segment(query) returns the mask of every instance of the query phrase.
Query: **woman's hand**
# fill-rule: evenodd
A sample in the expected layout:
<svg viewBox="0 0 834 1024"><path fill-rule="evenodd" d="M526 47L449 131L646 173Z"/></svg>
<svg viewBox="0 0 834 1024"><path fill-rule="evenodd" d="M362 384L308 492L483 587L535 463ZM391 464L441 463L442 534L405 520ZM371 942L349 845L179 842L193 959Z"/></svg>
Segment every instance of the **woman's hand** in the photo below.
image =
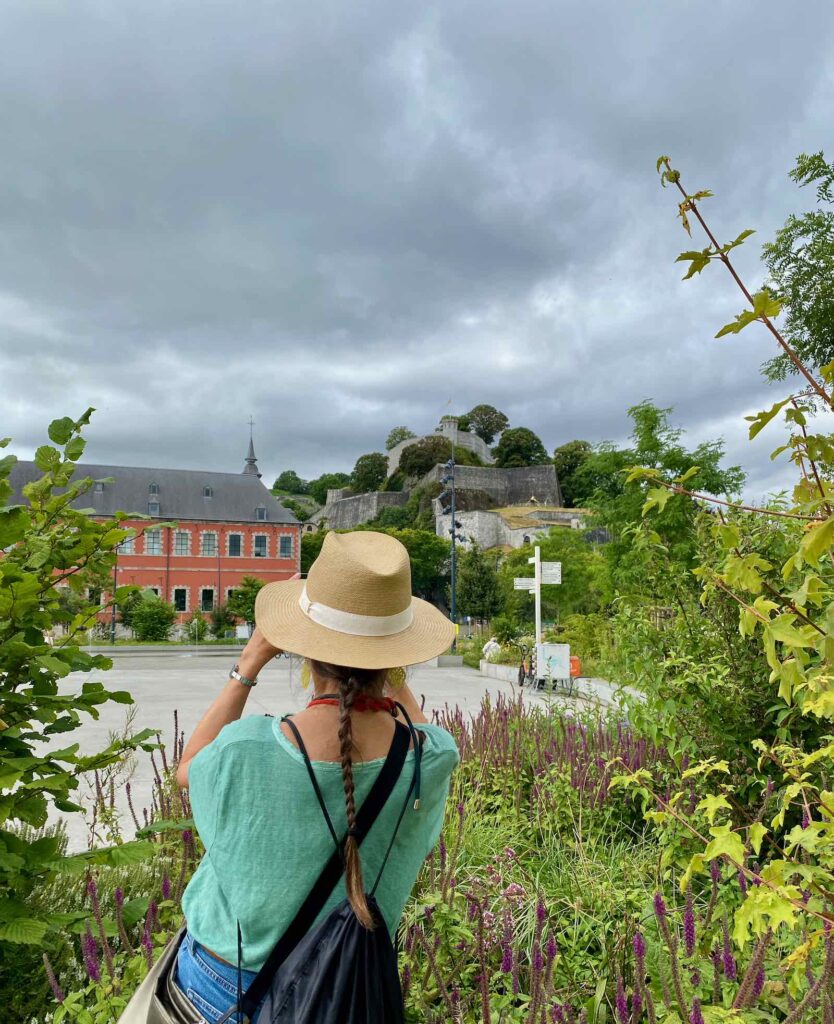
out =
<svg viewBox="0 0 834 1024"><path fill-rule="evenodd" d="M254 679L265 665L277 655L281 653L280 649L273 646L269 643L257 627L256 627L243 650L239 659L240 673L248 678Z"/></svg>

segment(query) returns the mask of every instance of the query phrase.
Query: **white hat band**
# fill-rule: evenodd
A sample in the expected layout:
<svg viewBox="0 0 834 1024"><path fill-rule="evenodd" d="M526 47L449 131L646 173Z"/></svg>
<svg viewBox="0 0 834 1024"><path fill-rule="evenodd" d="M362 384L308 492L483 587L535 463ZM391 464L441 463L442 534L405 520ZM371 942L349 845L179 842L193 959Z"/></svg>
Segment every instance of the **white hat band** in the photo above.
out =
<svg viewBox="0 0 834 1024"><path fill-rule="evenodd" d="M386 616L375 616L350 613L316 602L311 602L307 595L305 586L299 598L299 605L306 616L321 626L342 633L358 636L387 636L397 634L408 628L413 623L413 612L411 604L401 612Z"/></svg>

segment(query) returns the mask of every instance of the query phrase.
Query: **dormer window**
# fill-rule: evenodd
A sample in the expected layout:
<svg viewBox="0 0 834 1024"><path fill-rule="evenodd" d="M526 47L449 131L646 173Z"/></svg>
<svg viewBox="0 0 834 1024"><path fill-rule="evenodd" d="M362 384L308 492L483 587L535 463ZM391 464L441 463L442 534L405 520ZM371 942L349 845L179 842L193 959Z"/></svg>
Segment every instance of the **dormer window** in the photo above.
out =
<svg viewBox="0 0 834 1024"><path fill-rule="evenodd" d="M97 480L94 485L94 493L99 493L97 494L103 493L104 487L103 482Z"/></svg>
<svg viewBox="0 0 834 1024"><path fill-rule="evenodd" d="M258 506L256 509L256 520L262 522L267 520L267 510L265 506Z"/></svg>
<svg viewBox="0 0 834 1024"><path fill-rule="evenodd" d="M149 486L149 495L159 495L159 487L157 483L152 482Z"/></svg>
<svg viewBox="0 0 834 1024"><path fill-rule="evenodd" d="M160 516L160 504L158 500L150 500L148 503L148 515L153 516Z"/></svg>
<svg viewBox="0 0 834 1024"><path fill-rule="evenodd" d="M213 490L211 486L206 485L203 489L203 498L213 498Z"/></svg>

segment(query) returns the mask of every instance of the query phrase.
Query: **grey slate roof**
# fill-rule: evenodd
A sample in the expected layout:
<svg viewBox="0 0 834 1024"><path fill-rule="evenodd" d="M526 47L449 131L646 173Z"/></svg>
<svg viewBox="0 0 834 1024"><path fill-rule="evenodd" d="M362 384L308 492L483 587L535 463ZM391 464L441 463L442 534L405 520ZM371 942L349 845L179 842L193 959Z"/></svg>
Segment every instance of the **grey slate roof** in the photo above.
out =
<svg viewBox="0 0 834 1024"><path fill-rule="evenodd" d="M147 514L149 500L159 500L159 518L171 521L223 521L241 523L258 523L256 508L266 507L266 523L298 524L296 517L277 500L255 474L210 472L198 470L161 469L87 464L78 464L75 479L90 477L94 479L113 478L113 482L105 483L100 494L93 488L72 504L75 508L92 509L106 518L118 511ZM20 491L25 484L42 476L41 471L31 462L20 460L12 469L10 479L15 494L10 503L20 501ZM150 494L150 484L158 485L158 497ZM204 497L205 487L211 487L212 497Z"/></svg>

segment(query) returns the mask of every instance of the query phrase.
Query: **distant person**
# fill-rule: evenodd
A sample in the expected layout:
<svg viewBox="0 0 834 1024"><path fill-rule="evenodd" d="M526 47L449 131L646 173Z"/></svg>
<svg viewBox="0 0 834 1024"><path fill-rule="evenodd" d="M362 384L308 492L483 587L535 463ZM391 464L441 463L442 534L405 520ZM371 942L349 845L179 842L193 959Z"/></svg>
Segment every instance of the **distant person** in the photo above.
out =
<svg viewBox="0 0 834 1024"><path fill-rule="evenodd" d="M329 860L340 867L313 928L291 939L303 959L292 984L309 970L314 980L322 958L319 930L340 914L346 933L375 936L389 955L391 1010L382 1015L356 1015L355 1005L365 1005L370 982L359 973L337 979L355 1001L349 1014L339 1011L331 979L307 986L304 1013L282 1012L277 986L280 972L270 979L254 1011L268 1021L402 1021L402 1001L392 940L420 867L440 836L451 773L459 759L454 737L428 722L407 685L400 667L423 662L449 649L455 628L436 608L412 595L409 555L400 541L380 533L359 531L345 534L328 533L307 579L272 583L260 590L255 605L256 628L224 688L195 728L176 771L179 784L189 788L194 820L207 851L182 897L187 929L178 949L174 975L178 989L210 1024L238 1005L238 962L242 992L246 992L318 881ZM307 658L315 691L306 708L294 716L241 715L261 668L283 650ZM393 789L362 843L360 811L388 756L395 763L395 749L404 759ZM353 962L348 948L344 964L332 966L344 974ZM408 729L393 700L404 705ZM374 899L366 895L380 875Z"/></svg>
<svg viewBox="0 0 834 1024"><path fill-rule="evenodd" d="M501 654L501 647L494 635L483 647L482 650L484 657L487 661L493 661Z"/></svg>

